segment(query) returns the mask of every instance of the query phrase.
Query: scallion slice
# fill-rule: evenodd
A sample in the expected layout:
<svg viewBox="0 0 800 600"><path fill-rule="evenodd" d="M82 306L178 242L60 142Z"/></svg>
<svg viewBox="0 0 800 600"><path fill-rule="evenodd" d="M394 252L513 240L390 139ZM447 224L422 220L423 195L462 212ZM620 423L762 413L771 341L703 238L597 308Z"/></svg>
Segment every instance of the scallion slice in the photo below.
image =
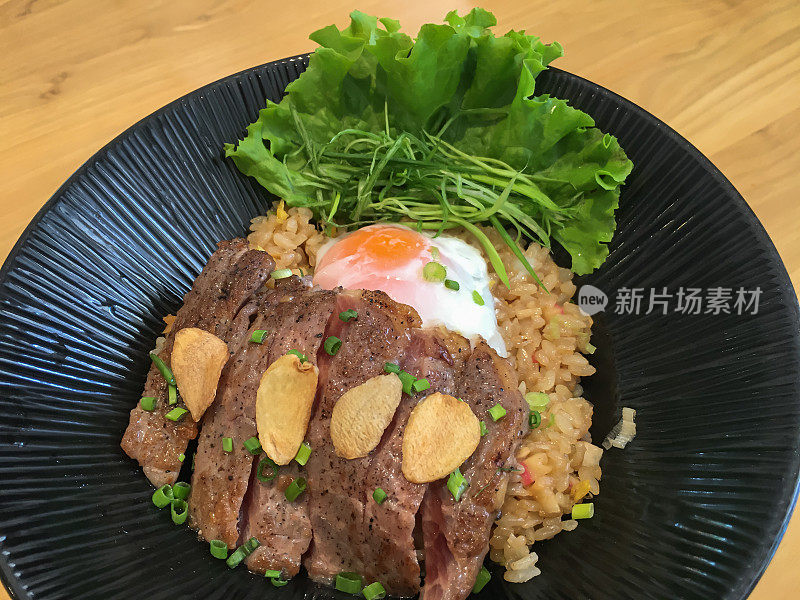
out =
<svg viewBox="0 0 800 600"><path fill-rule="evenodd" d="M458 291L460 289L460 285L457 281L449 279L446 279L444 283L445 287L449 289L454 291Z"/></svg>
<svg viewBox="0 0 800 600"><path fill-rule="evenodd" d="M326 353L331 356L335 356L339 351L342 345L341 339L335 336L329 336L324 342L323 346Z"/></svg>
<svg viewBox="0 0 800 600"><path fill-rule="evenodd" d="M305 478L301 477L298 477L290 483L285 492L285 496L288 501L292 502L295 500L305 491L307 483Z"/></svg>
<svg viewBox="0 0 800 600"><path fill-rule="evenodd" d="M170 484L166 484L155 490L152 496L152 503L159 508L164 508L174 500L174 496L172 487Z"/></svg>
<svg viewBox="0 0 800 600"><path fill-rule="evenodd" d="M168 404L173 405L177 404L177 388L173 385L168 385Z"/></svg>
<svg viewBox="0 0 800 600"><path fill-rule="evenodd" d="M184 500L189 496L191 489L191 485L186 482L178 482L173 485L173 495L175 499L179 499Z"/></svg>
<svg viewBox="0 0 800 600"><path fill-rule="evenodd" d="M287 352L287 354L293 354L297 356L300 360L301 364L307 361L307 357L297 349L292 349Z"/></svg>
<svg viewBox="0 0 800 600"><path fill-rule="evenodd" d="M401 371L397 374L400 379L402 383L403 388L403 392L410 395L413 390L413 385L416 380L414 376L404 371Z"/></svg>
<svg viewBox="0 0 800 600"><path fill-rule="evenodd" d="M382 488L378 487L373 492L372 496L375 502L380 505L386 500L387 496L386 492Z"/></svg>
<svg viewBox="0 0 800 600"><path fill-rule="evenodd" d="M174 499L171 504L171 515L173 523L177 525L183 524L186 520L188 516L188 505L185 500L179 499Z"/></svg>
<svg viewBox="0 0 800 600"><path fill-rule="evenodd" d="M210 552L212 556L218 559L226 559L228 555L228 548L226 544L221 540L210 540Z"/></svg>
<svg viewBox="0 0 800 600"><path fill-rule="evenodd" d="M185 458L185 454L184 453L180 453L178 458L180 462L184 462Z"/></svg>
<svg viewBox="0 0 800 600"><path fill-rule="evenodd" d="M495 422L502 418L507 414L505 409L502 405L498 403L491 407L488 412L491 417Z"/></svg>
<svg viewBox="0 0 800 600"><path fill-rule="evenodd" d="M532 410L529 415L529 425L531 429L537 428L541 423L541 416L540 412L536 410Z"/></svg>
<svg viewBox="0 0 800 600"><path fill-rule="evenodd" d="M274 280L278 280L286 278L292 276L292 270L287 268L283 268L285 269L280 269L276 270L271 273L271 278Z"/></svg>
<svg viewBox="0 0 800 600"><path fill-rule="evenodd" d="M482 566L477 576L472 592L476 593L480 592L491 579L491 575L484 565Z"/></svg>
<svg viewBox="0 0 800 600"><path fill-rule="evenodd" d="M339 315L339 319L344 322L348 322L352 320L357 319L358 315L357 311L353 309L349 309L342 311Z"/></svg>
<svg viewBox="0 0 800 600"><path fill-rule="evenodd" d="M412 387L415 392L420 392L426 390L430 388L430 383L426 378L422 378L414 381Z"/></svg>
<svg viewBox="0 0 800 600"><path fill-rule="evenodd" d="M340 591L351 594L357 594L361 591L363 579L359 574L351 572L343 572L338 574L335 581L335 588Z"/></svg>
<svg viewBox="0 0 800 600"><path fill-rule="evenodd" d="M222 446L224 451L227 452L232 452L233 450L233 442L232 438L228 437L223 437L222 440Z"/></svg>
<svg viewBox="0 0 800 600"><path fill-rule="evenodd" d="M488 429L486 424L485 421L480 421L480 433L481 437L485 436L488 432Z"/></svg>
<svg viewBox="0 0 800 600"><path fill-rule="evenodd" d="M256 473L258 480L265 483L274 480L277 476L279 472L279 466L267 456L259 461Z"/></svg>
<svg viewBox="0 0 800 600"><path fill-rule="evenodd" d="M239 547L227 558L226 563L228 567L232 569L238 566L247 556L246 552L243 549L243 547Z"/></svg>
<svg viewBox="0 0 800 600"><path fill-rule="evenodd" d="M280 577L272 577L270 580L273 586L278 587L282 587L288 584L288 580L285 580Z"/></svg>
<svg viewBox="0 0 800 600"><path fill-rule="evenodd" d="M267 330L255 330L251 335L251 341L255 343L262 344L267 334Z"/></svg>
<svg viewBox="0 0 800 600"><path fill-rule="evenodd" d="M469 483L463 476L457 467L450 475L447 482L447 487L456 502L460 501L463 494L469 485Z"/></svg>
<svg viewBox="0 0 800 600"><path fill-rule="evenodd" d="M255 537L251 537L244 543L242 547L245 551L247 555L251 554L253 551L261 545L259 540Z"/></svg>
<svg viewBox="0 0 800 600"><path fill-rule="evenodd" d="M142 409L146 411L151 412L155 409L156 401L156 397L142 397L140 400L140 405Z"/></svg>
<svg viewBox="0 0 800 600"><path fill-rule="evenodd" d="M244 441L243 444L244 448L251 454L256 455L260 453L262 449L261 445L257 437L254 436Z"/></svg>
<svg viewBox="0 0 800 600"><path fill-rule="evenodd" d="M384 370L388 375L388 373L392 373L399 374L401 370L398 364L389 362L386 362L384 366Z"/></svg>
<svg viewBox="0 0 800 600"><path fill-rule="evenodd" d="M425 264L423 268L423 277L426 281L433 282L441 282L445 280L447 273L445 266L440 263L435 261L432 261Z"/></svg>
<svg viewBox="0 0 800 600"><path fill-rule="evenodd" d="M572 519L586 519L594 517L594 503L583 503L574 505L572 509Z"/></svg>
<svg viewBox="0 0 800 600"><path fill-rule="evenodd" d="M363 588L362 592L366 600L379 600L385 597L386 593L385 589L380 582L375 582Z"/></svg>
<svg viewBox="0 0 800 600"><path fill-rule="evenodd" d="M153 363L161 373L168 385L176 386L176 382L173 374L170 368L165 364L163 360L154 353L150 353L150 357Z"/></svg>
<svg viewBox="0 0 800 600"><path fill-rule="evenodd" d="M307 442L303 442L300 447L294 459L296 462L302 466L305 466L310 456L312 451L311 446Z"/></svg>
<svg viewBox="0 0 800 600"><path fill-rule="evenodd" d="M525 399L528 405L531 410L538 410L540 411L547 407L550 401L549 395L541 392L529 392L525 394Z"/></svg>
<svg viewBox="0 0 800 600"><path fill-rule="evenodd" d="M189 411L183 408L177 407L165 414L165 418L175 422L179 421L187 412Z"/></svg>
<svg viewBox="0 0 800 600"><path fill-rule="evenodd" d="M266 578L278 578L282 577L282 571L278 570L266 570L264 574Z"/></svg>
<svg viewBox="0 0 800 600"><path fill-rule="evenodd" d="M473 290L472 294L472 298L475 304L480 306L484 306L485 302L483 298L480 293L476 290Z"/></svg>

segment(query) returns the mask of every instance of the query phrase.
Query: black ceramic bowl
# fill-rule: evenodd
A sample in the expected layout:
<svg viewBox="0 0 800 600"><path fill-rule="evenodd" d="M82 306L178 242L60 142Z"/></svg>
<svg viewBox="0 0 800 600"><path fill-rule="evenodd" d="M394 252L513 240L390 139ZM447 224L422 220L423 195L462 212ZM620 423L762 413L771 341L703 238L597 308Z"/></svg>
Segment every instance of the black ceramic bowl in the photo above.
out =
<svg viewBox="0 0 800 600"><path fill-rule="evenodd" d="M126 131L78 170L40 211L7 259L0 275L0 573L13 597L39 599L213 599L325 597L335 594L300 577L279 590L241 568L230 572L186 527L177 527L150 503L151 486L118 446L148 369L147 351L219 240L243 235L251 218L266 211L271 198L222 156L222 142L237 140L267 98L278 101L286 84L305 70L306 56L260 66L211 84L170 104ZM739 194L707 159L663 123L623 98L573 75L552 68L540 76L536 89L571 101L619 139L636 166L622 193L618 229L607 264L585 281L605 292L610 301L596 326L598 374L586 381L587 397L596 404L594 439L602 439L624 405L636 408L639 434L627 449L606 452L596 516L575 531L537 546L543 575L524 585L505 584L498 572L481 597L540 599L746 598L765 567L784 531L797 488L800 438L798 306L788 275L767 235ZM698 288L706 304L698 315L675 310L680 288ZM625 289L642 289L641 314L616 313ZM731 290L730 313L705 312L716 287ZM757 313L734 303L737 289L761 291ZM646 315L651 291L665 292L673 295L665 315L661 305Z"/></svg>

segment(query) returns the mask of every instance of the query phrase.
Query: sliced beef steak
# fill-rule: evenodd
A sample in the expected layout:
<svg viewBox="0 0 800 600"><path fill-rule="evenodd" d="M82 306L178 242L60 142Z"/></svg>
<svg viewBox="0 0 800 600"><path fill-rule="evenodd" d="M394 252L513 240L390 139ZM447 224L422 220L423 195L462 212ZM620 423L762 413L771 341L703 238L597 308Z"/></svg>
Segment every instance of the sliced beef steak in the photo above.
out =
<svg viewBox="0 0 800 600"><path fill-rule="evenodd" d="M398 596L414 596L420 590L420 569L413 537L417 514L427 486L408 482L402 474L402 437L409 416L416 404L433 392L456 395L456 378L469 351L469 342L459 336L452 336L453 344L448 348L434 331L414 329L411 334L411 341L401 362L402 368L419 379L426 378L431 388L413 395L404 395L392 421L377 448L372 452L372 459L361 488L365 508L361 531L365 541L360 559L365 568L362 574L367 582L380 581L391 595ZM381 505L373 501L372 494L377 487L383 489L388 496Z"/></svg>
<svg viewBox="0 0 800 600"><path fill-rule="evenodd" d="M460 469L470 485L459 502L455 502L444 481L432 483L425 496L422 509L422 523L426 562L426 577L423 592L423 600L462 600L469 595L488 549L491 528L503 498L509 474L504 470L513 460L514 453L527 429L525 418L527 408L518 387L517 377L509 363L500 357L486 343L480 342L466 361L456 386L457 396L469 404L475 414L487 424L488 432L481 440L477 449ZM496 404L501 404L507 412L506 416L494 423L487 411Z"/></svg>
<svg viewBox="0 0 800 600"><path fill-rule="evenodd" d="M372 542L364 530L365 506L371 499L372 490L365 487L373 455L358 459L346 460L336 455L330 438L330 419L334 404L347 391L375 376L383 374L385 362L400 362L410 341L410 329L419 325L419 317L412 308L394 302L383 292L349 291L340 295L336 313L351 308L359 313L355 320L343 324L337 317L331 320L326 336L335 335L343 341L336 357L323 356L320 362L321 374L317 402L309 427L307 438L314 451L307 465L309 510L314 540L309 552L303 561L313 580L330 583L340 571L366 572L363 557L373 555L366 549Z"/></svg>
<svg viewBox="0 0 800 600"><path fill-rule="evenodd" d="M279 282L275 289L266 291L261 297L246 339L256 330L264 330L268 332L262 344L246 342L229 361L223 372L215 401L204 420L196 454L189 507L191 524L206 540L221 539L232 548L245 539L255 535L265 547L258 555L268 553L270 539L292 538L296 548L285 551L294 558L280 567L265 566L264 568L281 568L296 573L300 558L310 542L310 531L304 533L277 527L281 519L290 527L295 527L296 521L285 516L295 513L297 506L290 506L282 496L263 494L260 486L267 486L251 476L254 466L262 456L253 456L242 447L245 440L258 435L255 417L256 394L263 374L271 363L291 349L298 349L315 362L324 329L336 303L336 292L311 289L295 277ZM226 452L222 445L222 438L232 438L233 452ZM249 486L257 501L244 501Z"/></svg>
<svg viewBox="0 0 800 600"><path fill-rule="evenodd" d="M188 327L196 327L215 334L227 343L231 352L235 352L249 324L247 319L237 319L238 314L252 299L254 293L267 279L274 266L274 261L267 253L250 249L244 238L221 242L184 299L184 304L179 310L160 356L169 365L176 331ZM129 424L121 443L123 450L140 464L149 480L156 486L175 482L181 466L180 455L185 452L188 441L197 436L197 425L188 414L178 423L163 418L170 408L167 401L167 384L156 367L151 366L143 395L156 397L155 411L144 411L137 405L131 412Z"/></svg>

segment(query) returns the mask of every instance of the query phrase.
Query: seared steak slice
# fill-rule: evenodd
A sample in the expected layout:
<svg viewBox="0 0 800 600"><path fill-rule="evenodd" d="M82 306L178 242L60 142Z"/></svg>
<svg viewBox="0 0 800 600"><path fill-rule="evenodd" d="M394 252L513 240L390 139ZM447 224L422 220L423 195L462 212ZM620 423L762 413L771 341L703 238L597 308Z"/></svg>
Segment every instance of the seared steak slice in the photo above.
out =
<svg viewBox="0 0 800 600"><path fill-rule="evenodd" d="M274 261L267 253L249 249L248 242L242 239L221 242L185 297L183 306L179 310L160 356L169 365L176 331L188 327L195 327L211 332L227 342L231 352L235 351L248 324L246 320L236 319L237 315L267 279L274 266ZM178 423L163 418L171 408L167 401L167 384L154 364L149 371L143 396L154 396L157 401L155 411L143 411L138 404L131 412L130 421L121 443L123 450L140 464L149 480L156 486L175 482L181 466L180 455L185 452L188 441L197 436L197 425L188 414Z"/></svg>
<svg viewBox="0 0 800 600"><path fill-rule="evenodd" d="M418 378L426 378L430 384L430 389L414 395L404 395L391 424L387 429L379 446L373 451L372 460L361 488L365 501L365 507L362 531L366 541L361 558L364 567L363 576L367 582L380 581L391 595L398 596L415 596L420 590L420 569L413 537L416 517L427 486L423 484L412 484L402 475L402 437L409 416L414 407L428 395L435 392L456 395L456 378L470 349L469 342L460 336L454 335L452 348L447 348L433 331L415 329L401 366L406 371ZM372 492L379 487L386 492L387 498L380 506L372 498Z"/></svg>
<svg viewBox="0 0 800 600"><path fill-rule="evenodd" d="M369 555L365 547L372 543L361 526L365 517L365 505L372 500L372 489L367 489L365 485L373 455L358 459L346 460L336 456L330 437L330 418L334 404L347 391L375 376L383 374L385 362L400 362L410 341L409 329L419 325L419 317L412 308L395 302L382 292L353 291L340 294L336 313L351 308L357 310L358 318L343 324L335 314L325 335L335 335L342 340L341 348L335 357L322 356L320 362L321 375L317 402L309 427L307 438L314 452L307 465L309 510L314 539L310 550L304 559L304 564L313 580L330 583L340 571L366 572L366 568L361 557Z"/></svg>
<svg viewBox="0 0 800 600"><path fill-rule="evenodd" d="M455 502L444 481L436 482L430 485L423 502L422 522L426 561L426 577L423 592L423 600L463 600L469 595L488 549L491 527L503 498L509 474L502 470L513 462L514 453L527 429L526 416L527 408L520 392L516 375L508 362L482 341L474 349L457 381L457 396L468 403L477 416L487 424L488 432L481 440L477 450L460 468L470 485L459 502ZM487 410L499 403L507 410L506 416L494 423Z"/></svg>
<svg viewBox="0 0 800 600"><path fill-rule="evenodd" d="M310 289L296 278L280 281L274 290L267 291L260 297L259 306L245 339L258 329L268 332L262 344L246 342L229 361L223 372L215 401L205 418L196 456L189 507L191 524L206 540L221 539L233 549L242 538L254 535L268 548L270 536L293 536L294 532L273 530L270 518L278 518L283 510L293 511L295 507L285 507L286 500L269 506L255 503L243 503L249 486L275 485L251 481L251 471L261 457L250 455L241 444L257 434L255 415L256 394L263 374L271 363L290 349L299 349L314 363L326 323L335 305L336 292ZM299 548L292 552L296 565L310 540L310 532L296 541ZM225 452L221 444L224 437L233 438L233 452ZM269 529L247 533L265 522ZM275 511L275 515L263 515L260 511ZM240 513L245 527L240 527Z"/></svg>

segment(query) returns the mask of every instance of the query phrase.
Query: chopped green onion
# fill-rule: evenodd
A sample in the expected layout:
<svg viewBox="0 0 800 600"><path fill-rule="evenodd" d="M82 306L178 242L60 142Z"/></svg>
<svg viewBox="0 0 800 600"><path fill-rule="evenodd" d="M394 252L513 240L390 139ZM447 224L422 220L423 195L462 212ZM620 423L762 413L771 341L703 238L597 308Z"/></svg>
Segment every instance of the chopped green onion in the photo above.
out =
<svg viewBox="0 0 800 600"><path fill-rule="evenodd" d="M210 552L212 556L218 559L226 559L228 555L228 548L226 544L221 540L210 540Z"/></svg>
<svg viewBox="0 0 800 600"><path fill-rule="evenodd" d="M227 558L226 563L228 567L232 569L236 567L247 557L247 553L243 549L243 547L239 547Z"/></svg>
<svg viewBox="0 0 800 600"><path fill-rule="evenodd" d="M344 322L348 322L352 320L357 319L358 315L357 311L353 309L349 309L342 311L339 315L339 319Z"/></svg>
<svg viewBox="0 0 800 600"><path fill-rule="evenodd" d="M343 572L338 574L335 581L335 588L340 591L351 594L358 594L362 588L362 578L359 574L351 572Z"/></svg>
<svg viewBox="0 0 800 600"><path fill-rule="evenodd" d="M541 416L540 412L536 410L532 410L529 415L529 425L531 429L537 428L541 423Z"/></svg>
<svg viewBox="0 0 800 600"><path fill-rule="evenodd" d="M296 462L302 466L305 466L310 456L312 451L311 446L307 442L303 442L300 447L294 459Z"/></svg>
<svg viewBox="0 0 800 600"><path fill-rule="evenodd" d="M331 356L335 356L339 351L341 347L342 343L341 339L335 336L329 336L324 342L323 346L326 353Z"/></svg>
<svg viewBox="0 0 800 600"><path fill-rule="evenodd" d="M232 452L233 450L233 442L232 438L228 437L223 437L222 440L222 446L224 451L227 452Z"/></svg>
<svg viewBox="0 0 800 600"><path fill-rule="evenodd" d="M485 436L488 432L488 429L485 422L484 421L480 421L480 433L481 437Z"/></svg>
<svg viewBox="0 0 800 600"><path fill-rule="evenodd" d="M481 295L477 290L473 290L472 295L472 296L474 303L480 306L484 306L485 305L485 301Z"/></svg>
<svg viewBox="0 0 800 600"><path fill-rule="evenodd" d="M538 410L540 411L547 407L550 401L549 395L541 392L529 392L525 394L525 399L528 405L531 410Z"/></svg>
<svg viewBox="0 0 800 600"><path fill-rule="evenodd" d="M592 354L596 351L596 347L590 343L587 343L585 347L584 352L586 354Z"/></svg>
<svg viewBox="0 0 800 600"><path fill-rule="evenodd" d="M283 268L285 269L280 269L276 270L271 273L271 279L276 280L283 279L292 276L292 270L287 268Z"/></svg>
<svg viewBox="0 0 800 600"><path fill-rule="evenodd" d="M278 570L266 570L264 574L266 578L278 578L282 577L282 571Z"/></svg>
<svg viewBox="0 0 800 600"><path fill-rule="evenodd" d="M142 397L140 400L140 405L142 409L146 411L151 412L155 409L156 401L156 397Z"/></svg>
<svg viewBox="0 0 800 600"><path fill-rule="evenodd" d="M546 427L548 428L552 427L555 423L555 421L554 414L551 413L549 417L548 423Z"/></svg>
<svg viewBox="0 0 800 600"><path fill-rule="evenodd" d="M267 334L267 330L255 330L251 335L251 341L255 343L262 344Z"/></svg>
<svg viewBox="0 0 800 600"><path fill-rule="evenodd" d="M495 422L502 418L507 414L506 411L502 405L498 403L491 407L488 412L491 417Z"/></svg>
<svg viewBox="0 0 800 600"><path fill-rule="evenodd" d="M392 373L399 374L401 370L398 364L389 362L386 362L384 366L384 370L388 375L388 373Z"/></svg>
<svg viewBox="0 0 800 600"><path fill-rule="evenodd" d="M191 468L192 473L195 469L195 462L196 454L193 454L192 456L191 467Z"/></svg>
<svg viewBox="0 0 800 600"><path fill-rule="evenodd" d="M574 505L572 509L572 519L586 519L594 517L594 503L583 503Z"/></svg>
<svg viewBox="0 0 800 600"><path fill-rule="evenodd" d="M184 453L180 453L178 458L180 462L184 462L185 458L185 454Z"/></svg>
<svg viewBox="0 0 800 600"><path fill-rule="evenodd" d="M375 502L380 505L386 500L387 496L386 492L382 488L378 487L373 492L372 496Z"/></svg>
<svg viewBox="0 0 800 600"><path fill-rule="evenodd" d="M176 386L176 382L173 374L170 368L165 364L163 360L154 353L150 353L150 357L153 363L161 373L168 385Z"/></svg>
<svg viewBox="0 0 800 600"><path fill-rule="evenodd" d="M174 499L171 504L171 515L173 523L177 525L183 524L186 520L188 516L188 505L184 499Z"/></svg>
<svg viewBox="0 0 800 600"><path fill-rule="evenodd" d="M177 402L177 390L176 386L170 385L168 387L168 405L175 405Z"/></svg>
<svg viewBox="0 0 800 600"><path fill-rule="evenodd" d="M407 394L411 394L413 389L413 385L416 380L414 376L404 371L401 371L397 374L401 381L403 386L403 391Z"/></svg>
<svg viewBox="0 0 800 600"><path fill-rule="evenodd" d="M459 501L469 485L469 483L463 476L457 467L450 475L447 482L447 487L456 502Z"/></svg>
<svg viewBox="0 0 800 600"><path fill-rule="evenodd" d="M285 580L280 577L272 577L270 580L273 586L278 587L282 587L288 584L288 580Z"/></svg>
<svg viewBox="0 0 800 600"><path fill-rule="evenodd" d="M261 445L257 437L254 436L244 441L243 444L244 448L251 454L256 455L260 453L262 449Z"/></svg>
<svg viewBox="0 0 800 600"><path fill-rule="evenodd" d="M293 354L297 356L300 360L301 364L307 361L307 357L297 349L292 349L287 352L287 354Z"/></svg>
<svg viewBox="0 0 800 600"><path fill-rule="evenodd" d="M439 260L440 256L440 252L438 248L434 246L430 248L430 252L433 259L437 261Z"/></svg>
<svg viewBox="0 0 800 600"><path fill-rule="evenodd" d="M484 565L482 566L477 576L472 592L476 593L480 592L491 579L491 575Z"/></svg>
<svg viewBox="0 0 800 600"><path fill-rule="evenodd" d="M166 413L165 418L175 422L179 421L188 411L188 410L178 407L177 407Z"/></svg>
<svg viewBox="0 0 800 600"><path fill-rule="evenodd" d="M385 597L386 593L385 589L380 582L375 582L363 588L362 592L366 600L379 600Z"/></svg>
<svg viewBox="0 0 800 600"><path fill-rule="evenodd" d="M423 268L423 277L426 281L433 282L441 282L445 280L447 272L445 266L435 261L432 261L425 264Z"/></svg>
<svg viewBox="0 0 800 600"><path fill-rule="evenodd" d="M286 489L285 494L286 499L291 502L295 500L305 491L307 483L305 478L299 477L294 480L291 483Z"/></svg>
<svg viewBox="0 0 800 600"><path fill-rule="evenodd" d="M420 392L426 390L430 388L430 383L426 378L422 378L414 381L412 387L415 392Z"/></svg>
<svg viewBox="0 0 800 600"><path fill-rule="evenodd" d="M179 499L183 500L189 497L191 489L191 485L186 482L178 482L173 485L173 495L175 499Z"/></svg>
<svg viewBox="0 0 800 600"><path fill-rule="evenodd" d="M261 545L259 541L256 537L252 537L244 543L242 547L245 551L247 555L251 554L253 551Z"/></svg>
<svg viewBox="0 0 800 600"><path fill-rule="evenodd" d="M152 495L152 503L159 508L164 508L174 500L174 496L172 486L169 484L165 484L156 490Z"/></svg>
<svg viewBox="0 0 800 600"><path fill-rule="evenodd" d="M452 290L457 291L460 289L460 285L457 281L449 279L446 279L444 283L445 287Z"/></svg>
<svg viewBox="0 0 800 600"><path fill-rule="evenodd" d="M274 480L277 476L279 472L279 467L274 461L267 456L259 461L256 472L257 478L260 481L265 483ZM264 470L269 468L269 472L265 474Z"/></svg>

